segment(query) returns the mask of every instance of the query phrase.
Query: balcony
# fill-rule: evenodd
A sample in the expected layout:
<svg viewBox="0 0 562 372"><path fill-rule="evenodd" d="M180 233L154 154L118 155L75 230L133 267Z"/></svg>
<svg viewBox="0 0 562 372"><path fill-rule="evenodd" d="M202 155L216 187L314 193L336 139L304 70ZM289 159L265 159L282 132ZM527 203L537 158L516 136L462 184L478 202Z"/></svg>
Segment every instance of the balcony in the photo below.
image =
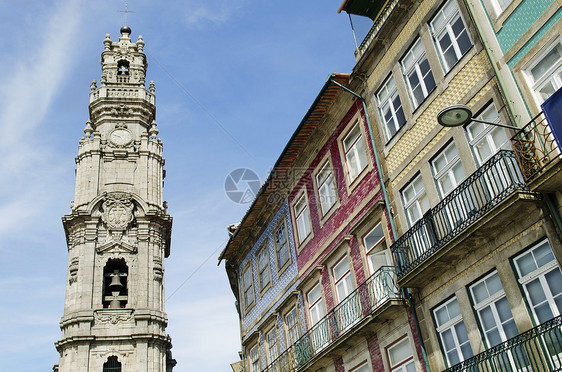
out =
<svg viewBox="0 0 562 372"><path fill-rule="evenodd" d="M557 371L562 370L562 316L559 316L491 348L446 370L445 372L484 371Z"/></svg>
<svg viewBox="0 0 562 372"><path fill-rule="evenodd" d="M394 267L382 267L343 300L329 313L324 317L274 361L263 370L266 371L284 372L289 371L298 371L309 367L323 355L331 351L347 339L347 334L353 334L352 330L366 323L372 318L382 319L393 318L392 312L388 311L392 306L406 304L396 285Z"/></svg>
<svg viewBox="0 0 562 372"><path fill-rule="evenodd" d="M523 176L525 180L530 186L532 190L536 189L540 191L550 192L559 190L559 186L562 182L562 176L560 160L560 152L552 132L543 113L541 112L511 138L512 145L516 151L517 160L522 171Z"/></svg>
<svg viewBox="0 0 562 372"><path fill-rule="evenodd" d="M431 276L449 268L454 261L462 259L470 249L479 244L489 236L495 236L498 230L517 219L522 218L530 213L532 203L518 203L519 200L528 201L536 200L537 196L529 192L514 152L501 150L479 168L438 204L430 210L391 246L397 267L398 286L407 286L420 287L432 280ZM451 249L463 241L463 249ZM420 274L431 265L431 273ZM475 229L479 229L478 234L474 234Z"/></svg>

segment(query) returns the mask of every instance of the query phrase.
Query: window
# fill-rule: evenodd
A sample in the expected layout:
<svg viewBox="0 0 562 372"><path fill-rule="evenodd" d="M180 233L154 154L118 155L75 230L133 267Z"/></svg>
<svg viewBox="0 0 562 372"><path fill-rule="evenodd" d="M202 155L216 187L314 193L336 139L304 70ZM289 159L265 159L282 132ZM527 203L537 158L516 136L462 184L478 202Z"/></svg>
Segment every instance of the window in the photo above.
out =
<svg viewBox="0 0 562 372"><path fill-rule="evenodd" d="M279 354L278 348L277 337L277 332L276 328L272 328L266 335L266 339L268 351L269 363L273 363L277 358Z"/></svg>
<svg viewBox="0 0 562 372"><path fill-rule="evenodd" d="M527 70L527 74L531 83L531 87L536 97L538 103L542 103L555 92L562 87L562 39L558 39L551 47L534 62L531 65Z"/></svg>
<svg viewBox="0 0 562 372"><path fill-rule="evenodd" d="M402 126L406 123L406 119L404 113L401 102L396 86L395 82L392 76L390 76L376 95L378 106L386 138L387 141L391 139Z"/></svg>
<svg viewBox="0 0 562 372"><path fill-rule="evenodd" d="M510 142L505 130L503 128L476 122L471 122L466 128L470 143L476 157L477 162L480 166L501 149L511 149ZM491 122L501 123L498 112L493 102L487 106L477 118L478 119Z"/></svg>
<svg viewBox="0 0 562 372"><path fill-rule="evenodd" d="M459 12L459 9L455 0L449 0L435 16L430 25L445 72L449 71L471 47L472 43L470 39L465 26Z"/></svg>
<svg viewBox="0 0 562 372"><path fill-rule="evenodd" d="M442 150L438 154L431 162L431 164L437 186L442 197L444 197L455 188L459 185L459 184L466 176L464 169L461 163L459 154L453 142L452 142Z"/></svg>
<svg viewBox="0 0 562 372"><path fill-rule="evenodd" d="M430 207L428 199L425 192L423 181L421 175L417 175L403 190L402 195L405 211L410 227L423 216L423 215Z"/></svg>
<svg viewBox="0 0 562 372"><path fill-rule="evenodd" d="M496 16L498 16L514 1L512 0L491 0L491 4L493 9L496 14Z"/></svg>
<svg viewBox="0 0 562 372"><path fill-rule="evenodd" d="M283 220L274 233L274 237L277 255L278 272L282 271L285 266L290 260L290 255L286 228L285 223Z"/></svg>
<svg viewBox="0 0 562 372"><path fill-rule="evenodd" d="M294 205L294 212L297 228L297 236L299 244L302 243L311 232L310 218L309 213L306 196L303 194Z"/></svg>
<svg viewBox="0 0 562 372"><path fill-rule="evenodd" d="M414 108L417 108L436 86L435 81L420 38L418 39L406 54L401 62L402 68L412 100Z"/></svg>
<svg viewBox="0 0 562 372"><path fill-rule="evenodd" d="M259 250L257 255L258 259L258 268L259 274L258 272L260 291L263 291L266 286L271 283L271 274L269 262L269 258L268 243L267 238L262 244Z"/></svg>
<svg viewBox="0 0 562 372"><path fill-rule="evenodd" d="M308 304L309 308L309 313L312 327L315 324L325 315L325 311L322 302L322 290L319 282L307 295Z"/></svg>
<svg viewBox="0 0 562 372"><path fill-rule="evenodd" d="M254 296L252 272L251 261L242 272L242 282L244 306L247 308L251 306L254 302Z"/></svg>
<svg viewBox="0 0 562 372"><path fill-rule="evenodd" d="M369 364L365 363L360 366L352 370L351 372L371 372L371 370L368 365Z"/></svg>
<svg viewBox="0 0 562 372"><path fill-rule="evenodd" d="M288 341L287 346L293 345L297 341L299 337L298 321L298 317L297 308L295 307L286 314L285 319L286 328L287 336Z"/></svg>
<svg viewBox="0 0 562 372"><path fill-rule="evenodd" d="M335 181L334 176L333 169L330 168L330 163L328 160L321 169L316 176L316 182L319 196L322 215L325 215L336 202L337 194Z"/></svg>
<svg viewBox="0 0 562 372"><path fill-rule="evenodd" d="M121 372L121 362L119 362L117 357L115 356L109 356L107 360L103 365L103 372Z"/></svg>
<svg viewBox="0 0 562 372"><path fill-rule="evenodd" d="M368 164L366 149L359 123L357 123L351 130L343 140L343 144L349 180L351 182L356 179L361 172Z"/></svg>
<svg viewBox="0 0 562 372"><path fill-rule="evenodd" d="M412 353L408 338L406 337L401 341L392 346L387 349L388 358L391 372L416 372L415 364Z"/></svg>
<svg viewBox="0 0 562 372"><path fill-rule="evenodd" d="M523 288L529 304L532 308L533 313L537 322L542 323L562 314L562 272L556 261L548 241L545 240L514 259L519 281Z"/></svg>
<svg viewBox="0 0 562 372"><path fill-rule="evenodd" d="M390 261L386 249L384 250L375 252L375 247L377 247L380 243L384 241L384 236L383 227L380 221L373 229L368 232L363 239L363 241L366 253L369 269L371 275L375 273L380 267L385 266L391 266Z"/></svg>
<svg viewBox="0 0 562 372"><path fill-rule="evenodd" d="M335 285L338 302L340 302L352 292L353 288L353 280L351 275L349 261L346 256L340 260L332 269Z"/></svg>
<svg viewBox="0 0 562 372"><path fill-rule="evenodd" d="M442 347L445 353L448 364L452 366L460 362L473 356L472 350L470 346L466 329L463 321L458 302L456 298L453 298L448 301L434 310L434 317L437 325L436 330L439 335Z"/></svg>
<svg viewBox="0 0 562 372"><path fill-rule="evenodd" d="M249 357L250 365L250 372L259 372L261 371L259 354L259 350L258 345L255 345L254 347L250 349Z"/></svg>
<svg viewBox="0 0 562 372"><path fill-rule="evenodd" d="M470 291L473 301L475 309L478 315L479 324L483 331L488 347L492 347L508 339L517 335L518 331L502 285L496 270L474 284L470 286Z"/></svg>
<svg viewBox="0 0 562 372"><path fill-rule="evenodd" d="M125 308L128 301L128 290L127 286L128 268L124 259L109 259L104 269L104 293L102 301L103 308Z"/></svg>

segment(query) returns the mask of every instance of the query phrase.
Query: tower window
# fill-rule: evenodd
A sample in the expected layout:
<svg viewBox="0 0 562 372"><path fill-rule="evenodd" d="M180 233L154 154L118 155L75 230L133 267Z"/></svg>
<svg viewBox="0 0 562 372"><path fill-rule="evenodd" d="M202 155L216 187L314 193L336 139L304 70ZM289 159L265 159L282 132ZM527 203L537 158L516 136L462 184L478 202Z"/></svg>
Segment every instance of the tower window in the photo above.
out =
<svg viewBox="0 0 562 372"><path fill-rule="evenodd" d="M125 60L120 60L118 63L118 70L117 74L120 75L129 75L129 62Z"/></svg>
<svg viewBox="0 0 562 372"><path fill-rule="evenodd" d="M103 372L121 372L121 362L119 362L117 357L115 356L109 356L107 360L103 365Z"/></svg>
<svg viewBox="0 0 562 372"><path fill-rule="evenodd" d="M104 269L104 279L103 304L103 308L123 308L126 306L128 298L127 293L127 284L128 268L124 259L109 259Z"/></svg>

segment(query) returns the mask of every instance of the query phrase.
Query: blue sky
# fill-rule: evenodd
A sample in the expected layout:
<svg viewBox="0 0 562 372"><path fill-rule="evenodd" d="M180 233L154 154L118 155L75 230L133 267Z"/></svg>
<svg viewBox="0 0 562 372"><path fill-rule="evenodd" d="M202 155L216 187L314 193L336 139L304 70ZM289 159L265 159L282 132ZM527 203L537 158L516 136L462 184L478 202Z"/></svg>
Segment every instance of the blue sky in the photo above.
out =
<svg viewBox="0 0 562 372"><path fill-rule="evenodd" d="M224 193L224 181L229 172L240 167L251 168L263 180L331 72L350 72L354 64L354 45L347 15L336 12L341 0L278 1L236 0L130 1L128 21L134 41L143 34L149 64L148 79L156 82L158 128L163 141L167 174L163 196L174 219L171 256L166 260L166 307L178 371L229 371L229 364L237 360L240 347L237 313L223 265L217 266L217 256L227 240L226 225L240 221L248 206L232 203ZM48 371L59 359L53 343L61 337L58 325L62 312L68 259L61 217L69 212L74 193L74 157L88 114L88 93L92 79L100 80L100 57L106 32L116 41L123 22L123 1L0 0L0 217L0 333L1 370Z"/></svg>

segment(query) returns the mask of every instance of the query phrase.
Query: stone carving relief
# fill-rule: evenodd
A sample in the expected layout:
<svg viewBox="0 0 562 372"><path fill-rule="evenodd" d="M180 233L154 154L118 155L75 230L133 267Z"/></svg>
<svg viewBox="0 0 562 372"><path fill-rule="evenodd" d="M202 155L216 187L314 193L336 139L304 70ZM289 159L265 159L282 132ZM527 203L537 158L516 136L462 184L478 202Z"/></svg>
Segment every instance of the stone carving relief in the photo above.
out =
<svg viewBox="0 0 562 372"><path fill-rule="evenodd" d="M119 231L123 232L133 220L133 204L131 196L126 193L112 193L107 195L106 199L102 205L102 219L109 231Z"/></svg>
<svg viewBox="0 0 562 372"><path fill-rule="evenodd" d="M72 284L77 281L77 277L79 264L79 258L77 257L73 257L75 258L72 258L70 263L69 266L69 284Z"/></svg>
<svg viewBox="0 0 562 372"><path fill-rule="evenodd" d="M99 253L110 252L119 253L135 253L137 250L127 233L134 219L134 205L130 193L116 192L105 194L105 199L101 205L101 216L102 222L106 229L105 243L95 248Z"/></svg>
<svg viewBox="0 0 562 372"><path fill-rule="evenodd" d="M113 310L98 310L94 312L94 316L96 323L101 324L107 324L116 325L122 322L127 322L132 320L134 310L130 309L115 309Z"/></svg>
<svg viewBox="0 0 562 372"><path fill-rule="evenodd" d="M160 281L162 280L163 276L163 270L162 261L160 257L154 256L153 259L154 269L153 267L154 275L154 279Z"/></svg>

